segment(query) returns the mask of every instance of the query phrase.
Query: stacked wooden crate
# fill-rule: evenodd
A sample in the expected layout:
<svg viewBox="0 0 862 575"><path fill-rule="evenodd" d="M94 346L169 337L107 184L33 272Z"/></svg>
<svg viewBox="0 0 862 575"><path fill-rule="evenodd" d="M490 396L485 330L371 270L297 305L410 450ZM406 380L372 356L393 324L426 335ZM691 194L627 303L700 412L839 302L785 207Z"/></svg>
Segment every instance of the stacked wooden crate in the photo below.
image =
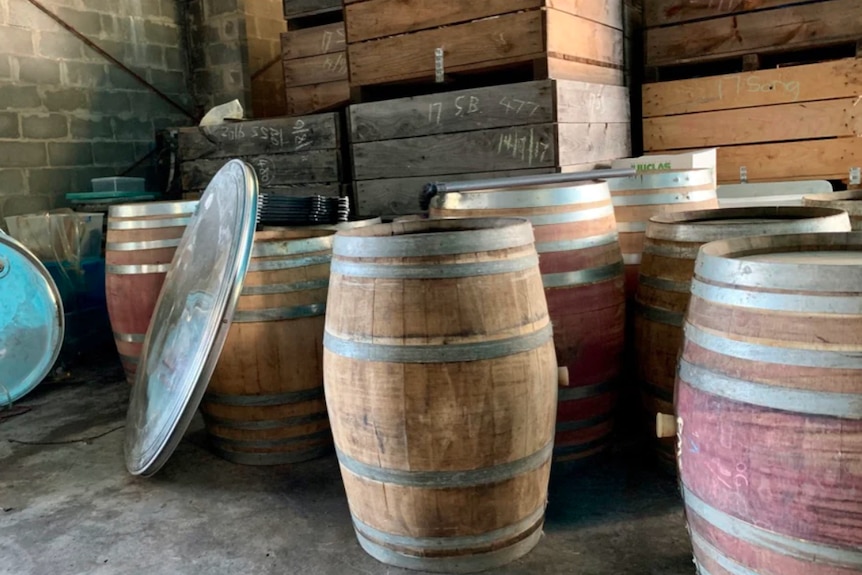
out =
<svg viewBox="0 0 862 575"><path fill-rule="evenodd" d="M345 34L341 0L284 0L285 16L288 22L288 31L281 36L283 65L285 82L288 115L301 115L343 108L349 101L349 88Z"/></svg>
<svg viewBox="0 0 862 575"><path fill-rule="evenodd" d="M343 195L343 177L341 148L342 140L340 116L336 113L321 114L229 123L215 126L203 126L178 129L177 154L183 191L186 197L195 197L204 189L218 170L231 158L243 159L254 166L262 192L306 196L317 194L331 196Z"/></svg>
<svg viewBox="0 0 862 575"><path fill-rule="evenodd" d="M862 2L851 0L732 2L692 2L688 0L658 0L645 4L647 75L658 81L643 86L643 145L647 152L664 152L718 146L718 183L811 179L855 181L851 174L862 166L862 108L858 105L862 87L862 62L857 57L857 41L862 38Z"/></svg>
<svg viewBox="0 0 862 575"><path fill-rule="evenodd" d="M577 0L488 0L480 3L449 0L346 0L344 9L352 102L348 117L358 212L362 215L393 215L417 212L421 188L430 181L446 181L580 169L630 155L630 109L624 57L623 1L597 2Z"/></svg>

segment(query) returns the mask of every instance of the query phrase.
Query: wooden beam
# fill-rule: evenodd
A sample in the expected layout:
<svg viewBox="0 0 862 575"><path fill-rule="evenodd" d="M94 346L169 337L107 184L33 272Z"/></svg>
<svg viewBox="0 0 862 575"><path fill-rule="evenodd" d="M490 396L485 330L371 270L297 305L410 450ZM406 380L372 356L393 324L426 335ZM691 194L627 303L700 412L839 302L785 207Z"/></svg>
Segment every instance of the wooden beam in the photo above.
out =
<svg viewBox="0 0 862 575"><path fill-rule="evenodd" d="M286 88L287 113L291 115L315 114L323 111L335 109L347 105L350 99L350 89L347 80L342 81Z"/></svg>
<svg viewBox="0 0 862 575"><path fill-rule="evenodd" d="M648 29L646 35L646 66L655 66L699 62L753 53L765 54L850 41L855 41L862 36L862 11L858 0L827 0L822 2L792 6L774 10L752 12L661 28Z"/></svg>
<svg viewBox="0 0 862 575"><path fill-rule="evenodd" d="M294 154L262 155L245 158L254 168L261 188L278 187L294 184L339 182L341 178L341 166L340 153L336 150L318 150ZM180 167L182 186L184 190L204 189L220 168L226 163L228 159L204 159L182 163Z"/></svg>
<svg viewBox="0 0 862 575"><path fill-rule="evenodd" d="M577 61L596 63L609 67L620 69L624 68L624 36L622 31L559 10L547 9L546 13L547 23L547 50L550 56L573 59Z"/></svg>
<svg viewBox="0 0 862 575"><path fill-rule="evenodd" d="M812 0L647 0L644 4L644 14L647 27L653 27L679 23L694 20L712 18L747 12L810 2Z"/></svg>
<svg viewBox="0 0 862 575"><path fill-rule="evenodd" d="M605 123L596 123L592 124L558 124L558 164L563 166L579 164L604 162L626 157L632 154L630 131L630 125L626 123L611 124Z"/></svg>
<svg viewBox="0 0 862 575"><path fill-rule="evenodd" d="M795 104L786 104L672 116L649 118L644 120L643 129L644 149L651 152L741 144L758 143L862 135L862 109L858 105L857 97Z"/></svg>
<svg viewBox="0 0 862 575"><path fill-rule="evenodd" d="M347 80L348 73L347 68L346 52L342 51L304 58L290 59L283 60L284 76L286 86L298 86Z"/></svg>
<svg viewBox="0 0 862 575"><path fill-rule="evenodd" d="M814 179L847 179L851 167L862 167L862 138L844 138L754 145L732 146L719 148L717 170L719 183L739 183L739 167L746 166L748 182Z"/></svg>
<svg viewBox="0 0 862 575"><path fill-rule="evenodd" d="M643 117L651 117L759 106L849 97L855 97L862 94L862 60L854 58L753 72L647 84L643 86Z"/></svg>

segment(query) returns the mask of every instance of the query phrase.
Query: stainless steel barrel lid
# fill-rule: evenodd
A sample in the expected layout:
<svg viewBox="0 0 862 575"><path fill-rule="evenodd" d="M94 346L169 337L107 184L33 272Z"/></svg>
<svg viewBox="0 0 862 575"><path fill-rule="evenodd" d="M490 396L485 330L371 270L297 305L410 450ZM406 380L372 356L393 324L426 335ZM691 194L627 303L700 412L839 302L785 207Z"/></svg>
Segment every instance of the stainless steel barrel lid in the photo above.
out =
<svg viewBox="0 0 862 575"><path fill-rule="evenodd" d="M178 247L158 301L146 336L127 415L125 446L126 467L134 475L150 476L161 468L176 448L198 407L224 343L248 265L252 247L257 213L258 185L253 170L243 162L233 159L219 171L207 187Z"/></svg>
<svg viewBox="0 0 862 575"><path fill-rule="evenodd" d="M37 386L49 372L57 359L63 342L64 328L64 312L60 295L55 283L42 263L22 244L0 231L0 406L8 405L24 396Z"/></svg>

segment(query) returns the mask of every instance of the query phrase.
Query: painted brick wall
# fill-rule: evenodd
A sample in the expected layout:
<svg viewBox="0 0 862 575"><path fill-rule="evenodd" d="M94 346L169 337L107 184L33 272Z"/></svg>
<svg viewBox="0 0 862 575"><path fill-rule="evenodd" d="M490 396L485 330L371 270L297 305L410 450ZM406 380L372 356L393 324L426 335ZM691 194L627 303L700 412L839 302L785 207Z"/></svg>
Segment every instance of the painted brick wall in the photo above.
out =
<svg viewBox="0 0 862 575"><path fill-rule="evenodd" d="M25 0L0 0L0 217L63 206L65 192L89 190L91 177L118 175L148 153L154 144L154 131L163 127L188 124L190 120L124 71L115 66ZM190 111L195 107L190 94L183 38L183 4L174 0L42 0L44 5Z"/></svg>

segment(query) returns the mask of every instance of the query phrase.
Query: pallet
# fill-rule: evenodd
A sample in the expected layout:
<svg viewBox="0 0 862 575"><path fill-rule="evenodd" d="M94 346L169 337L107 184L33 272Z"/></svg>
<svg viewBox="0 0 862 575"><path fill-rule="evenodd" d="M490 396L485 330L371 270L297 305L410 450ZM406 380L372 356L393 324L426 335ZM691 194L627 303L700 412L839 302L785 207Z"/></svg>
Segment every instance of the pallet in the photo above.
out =
<svg viewBox="0 0 862 575"><path fill-rule="evenodd" d="M508 175L524 170L539 173L555 172L569 166L599 163L631 155L628 89L622 87L562 80L544 80L350 106L349 113L351 152L359 215L389 215L416 212L418 198L424 184L437 179L467 179L482 174Z"/></svg>
<svg viewBox="0 0 862 575"><path fill-rule="evenodd" d="M290 31L281 35L282 52L288 115L310 114L342 108L349 102L350 94L347 69L347 56L343 22L336 22L328 24Z"/></svg>
<svg viewBox="0 0 862 575"><path fill-rule="evenodd" d="M204 188L219 169L232 158L244 159L255 168L261 188L266 189L310 184L327 186L349 180L349 173L342 168L342 134L340 114L335 113L229 123L216 126L181 128L177 131L177 151L182 190L188 192Z"/></svg>
<svg viewBox="0 0 862 575"><path fill-rule="evenodd" d="M460 0L363 0L347 2L344 10L350 67L350 82L352 88L408 82L425 86L426 92L435 91L440 67L435 51L442 48L442 70L444 82L454 83L466 76L489 73L506 68L530 66L536 71L531 79L569 79L616 85L624 85L623 22L622 0L607 2L589 2L581 0L488 0L481 2L464 2Z"/></svg>
<svg viewBox="0 0 862 575"><path fill-rule="evenodd" d="M862 111L857 104L862 88L862 60L855 57L836 61L704 78L646 84L643 88L643 148L651 153L718 146L718 183L798 179L847 179L851 168L862 166L859 143L862 132Z"/></svg>
<svg viewBox="0 0 862 575"><path fill-rule="evenodd" d="M755 56L759 58L803 50L818 49L844 44L854 45L862 36L862 4L856 0L817 0L805 2L763 0L759 2L726 1L693 3L686 0L660 0L655 3L648 3L646 15L646 67L653 70L676 66L728 61ZM746 9L740 8L752 5L756 7Z"/></svg>

